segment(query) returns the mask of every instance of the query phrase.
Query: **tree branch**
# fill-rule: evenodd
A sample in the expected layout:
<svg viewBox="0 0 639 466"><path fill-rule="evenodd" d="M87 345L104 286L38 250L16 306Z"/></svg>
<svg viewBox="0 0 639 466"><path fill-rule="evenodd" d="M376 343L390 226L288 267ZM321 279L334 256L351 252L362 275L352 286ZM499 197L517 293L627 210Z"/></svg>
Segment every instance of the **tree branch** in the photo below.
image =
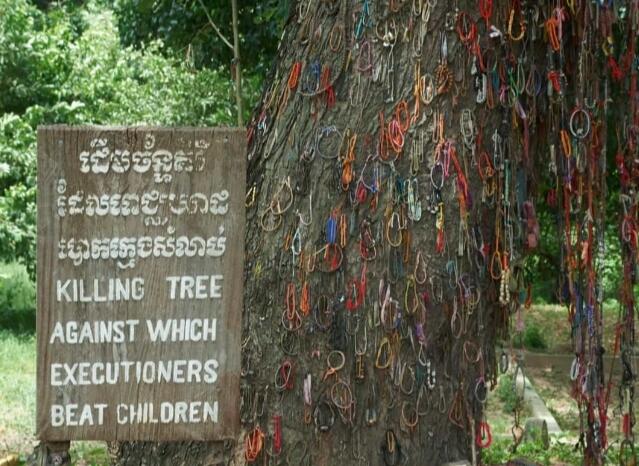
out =
<svg viewBox="0 0 639 466"><path fill-rule="evenodd" d="M220 30L215 23L209 13L206 6L203 1L204 0L198 0L206 15L210 24L214 30L223 42L232 50L234 50L233 46L226 37L222 34Z"/></svg>
<svg viewBox="0 0 639 466"><path fill-rule="evenodd" d="M231 0L232 8L232 21L234 45L233 48L234 56L234 60L236 68L235 73L235 89L236 95L237 115L238 127L244 127L243 118L242 85L242 72L240 60L238 15L237 0Z"/></svg>

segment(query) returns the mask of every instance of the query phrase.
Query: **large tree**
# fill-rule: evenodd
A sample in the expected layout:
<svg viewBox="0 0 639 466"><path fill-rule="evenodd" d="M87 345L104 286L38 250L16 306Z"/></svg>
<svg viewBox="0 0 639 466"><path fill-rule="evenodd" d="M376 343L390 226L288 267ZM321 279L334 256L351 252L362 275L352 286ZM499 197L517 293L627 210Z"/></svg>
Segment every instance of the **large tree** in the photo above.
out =
<svg viewBox="0 0 639 466"><path fill-rule="evenodd" d="M123 444L118 447L118 464L288 464L292 465L435 464L464 458L477 463L490 436L483 412L487 388L494 382L499 363L510 359L495 349L499 339L506 339L512 315L515 332L521 330L521 314L527 303L522 264L525 253L537 245L538 229L531 192L544 190L549 204L559 206L558 224L564 237L561 258L575 339L577 397L584 415L583 452L595 464L603 451L607 402L603 405L603 368L600 364L601 298L596 291L594 251L603 250L600 237L605 185L605 119L610 76L634 83L635 75L619 56L634 56L634 38L613 48L615 40L636 29L636 0L621 12L608 2L570 1L566 2L393 0L301 0L292 5L270 78L248 131L248 174L242 403L243 433L227 444ZM522 429L512 428L517 443Z"/></svg>

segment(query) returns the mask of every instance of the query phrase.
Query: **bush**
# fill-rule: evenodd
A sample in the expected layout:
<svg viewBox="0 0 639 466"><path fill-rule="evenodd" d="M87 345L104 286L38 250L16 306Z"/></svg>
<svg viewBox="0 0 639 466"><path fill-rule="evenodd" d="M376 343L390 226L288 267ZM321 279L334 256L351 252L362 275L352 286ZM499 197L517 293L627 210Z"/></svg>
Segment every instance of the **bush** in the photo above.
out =
<svg viewBox="0 0 639 466"><path fill-rule="evenodd" d="M35 288L33 283L29 278L24 267L13 265L0 265L0 329L8 329L18 333L32 333L35 329Z"/></svg>
<svg viewBox="0 0 639 466"><path fill-rule="evenodd" d="M491 465L503 464L514 459L523 458L543 465L564 464L582 464L583 459L583 455L580 450L576 450L571 442L560 442L558 439L552 440L550 448L546 448L541 442L524 442L517 448L516 452L512 452L512 439L508 438L500 439L498 438L493 441L489 449L482 450L482 464Z"/></svg>
<svg viewBox="0 0 639 466"><path fill-rule="evenodd" d="M539 327L535 325L527 325L525 329L523 339L523 343L525 348L531 350L543 350L547 348L547 343L543 334Z"/></svg>
<svg viewBox="0 0 639 466"><path fill-rule="evenodd" d="M514 379L510 373L499 376L496 392L499 399L504 404L503 408L506 413L513 413L518 405L517 392L516 394Z"/></svg>

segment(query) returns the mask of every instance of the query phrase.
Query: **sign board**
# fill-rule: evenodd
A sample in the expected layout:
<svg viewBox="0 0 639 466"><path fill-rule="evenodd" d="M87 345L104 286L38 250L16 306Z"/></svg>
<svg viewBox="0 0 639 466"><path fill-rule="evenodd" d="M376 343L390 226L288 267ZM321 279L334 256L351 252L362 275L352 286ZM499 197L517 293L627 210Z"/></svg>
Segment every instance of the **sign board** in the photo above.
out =
<svg viewBox="0 0 639 466"><path fill-rule="evenodd" d="M81 127L52 126L38 129L38 173L37 330L38 340L37 435L43 440L218 440L235 436L239 428L239 391L244 242L246 154L244 130L182 128L178 129Z"/></svg>

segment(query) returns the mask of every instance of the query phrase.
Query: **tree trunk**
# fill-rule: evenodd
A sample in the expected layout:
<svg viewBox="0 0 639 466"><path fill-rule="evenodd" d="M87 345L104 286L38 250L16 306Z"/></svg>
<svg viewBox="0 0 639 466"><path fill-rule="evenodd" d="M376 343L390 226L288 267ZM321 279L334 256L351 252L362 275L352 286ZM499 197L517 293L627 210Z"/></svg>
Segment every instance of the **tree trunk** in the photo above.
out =
<svg viewBox="0 0 639 466"><path fill-rule="evenodd" d="M522 148L524 125L513 109L500 105L489 84L484 89L480 67L455 28L458 19L450 2L331 0L308 0L295 3L283 35L273 72L248 131L250 166L248 176L242 405L243 434L232 444L122 444L116 449L117 465L192 465L243 464L256 453L257 464L362 465L435 465L460 459L478 463L481 455L475 433L482 426L484 391L496 375L495 342L505 332L509 314L519 306L509 272L517 267L518 210L525 197L525 180L513 189L528 155ZM256 440L258 427L265 435L260 453L249 451L244 439ZM476 12L477 1L458 0L459 9ZM507 53L496 39L495 56ZM477 23L483 37L488 40L483 21ZM480 95L486 88L489 100L486 104ZM281 443L276 427L281 418ZM496 163L500 176L491 172Z"/></svg>

